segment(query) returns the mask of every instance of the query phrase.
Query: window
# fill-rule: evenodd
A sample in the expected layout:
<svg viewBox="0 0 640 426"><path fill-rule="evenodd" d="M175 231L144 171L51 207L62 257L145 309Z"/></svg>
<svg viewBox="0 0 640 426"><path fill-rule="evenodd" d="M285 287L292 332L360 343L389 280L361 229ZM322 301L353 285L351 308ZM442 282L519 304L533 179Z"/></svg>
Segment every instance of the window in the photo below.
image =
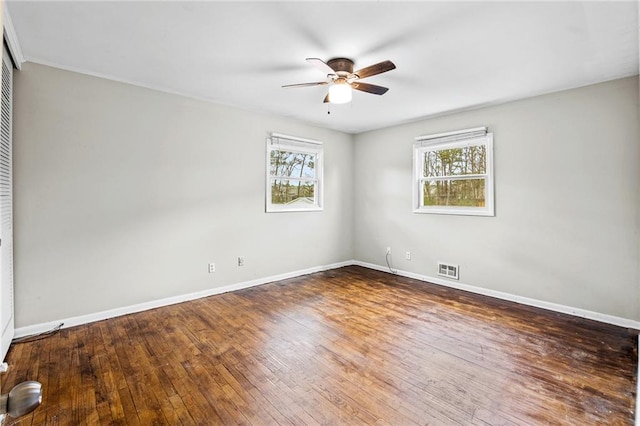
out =
<svg viewBox="0 0 640 426"><path fill-rule="evenodd" d="M274 133L267 141L267 148L266 159L267 163L266 202L266 212L297 211L318 211L323 209L322 167L323 147L321 142L298 138Z"/></svg>
<svg viewBox="0 0 640 426"><path fill-rule="evenodd" d="M413 193L414 213L427 213L494 216L493 189L493 135L483 127L461 131L417 137L414 146L414 186Z"/></svg>

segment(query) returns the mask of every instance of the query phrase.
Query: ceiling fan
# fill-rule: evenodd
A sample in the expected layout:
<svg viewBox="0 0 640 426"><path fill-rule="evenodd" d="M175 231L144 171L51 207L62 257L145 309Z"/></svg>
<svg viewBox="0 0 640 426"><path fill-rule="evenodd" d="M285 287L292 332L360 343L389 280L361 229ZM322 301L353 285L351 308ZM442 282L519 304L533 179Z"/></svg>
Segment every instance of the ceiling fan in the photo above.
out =
<svg viewBox="0 0 640 426"><path fill-rule="evenodd" d="M395 64L388 60L363 68L354 72L353 70L354 64L352 60L345 58L334 58L326 62L317 58L307 58L306 61L314 66L327 75L326 81L285 85L282 88L303 87L325 85L329 85L329 93L324 97L324 102L337 103L345 103L351 101L352 89L378 95L382 95L389 90L385 87L362 82L360 80L392 70L396 68Z"/></svg>

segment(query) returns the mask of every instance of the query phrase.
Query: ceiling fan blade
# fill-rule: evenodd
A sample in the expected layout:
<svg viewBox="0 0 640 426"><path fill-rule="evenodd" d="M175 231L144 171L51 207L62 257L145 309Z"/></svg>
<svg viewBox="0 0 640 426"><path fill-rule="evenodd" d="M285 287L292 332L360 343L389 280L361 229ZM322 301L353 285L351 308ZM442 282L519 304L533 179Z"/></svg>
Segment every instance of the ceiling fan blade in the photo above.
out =
<svg viewBox="0 0 640 426"><path fill-rule="evenodd" d="M352 88L361 91L378 95L382 95L388 91L389 89L385 87L366 83L356 81L350 84Z"/></svg>
<svg viewBox="0 0 640 426"><path fill-rule="evenodd" d="M281 86L284 88L301 87L305 87L314 86L325 85L329 83L325 81L326 82L315 82L307 83L293 84L285 85Z"/></svg>
<svg viewBox="0 0 640 426"><path fill-rule="evenodd" d="M335 74L335 71L326 63L320 59L318 58L306 58L306 61L314 66L318 69L325 74Z"/></svg>
<svg viewBox="0 0 640 426"><path fill-rule="evenodd" d="M379 74L395 69L396 67L394 63L388 60L364 68L354 72L360 79L366 78L375 75Z"/></svg>
<svg viewBox="0 0 640 426"><path fill-rule="evenodd" d="M329 100L329 94L327 94L324 99L323 102L323 103L327 103L331 102Z"/></svg>

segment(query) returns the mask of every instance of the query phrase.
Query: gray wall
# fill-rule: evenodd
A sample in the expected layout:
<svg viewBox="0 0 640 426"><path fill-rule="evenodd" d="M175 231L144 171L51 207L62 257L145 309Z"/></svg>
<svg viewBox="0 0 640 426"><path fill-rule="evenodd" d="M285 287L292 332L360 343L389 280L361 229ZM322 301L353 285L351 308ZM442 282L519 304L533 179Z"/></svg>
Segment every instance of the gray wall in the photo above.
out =
<svg viewBox="0 0 640 426"><path fill-rule="evenodd" d="M355 139L355 256L362 261L384 266L385 246L392 246L394 267L417 274L436 277L436 261L446 261L460 265L460 283L640 321L640 149L638 121L638 77L629 78L413 123L358 135ZM487 125L494 136L496 217L479 217L414 214L411 209L412 147L415 136ZM404 251L412 251L412 260L404 260Z"/></svg>
<svg viewBox="0 0 640 426"><path fill-rule="evenodd" d="M352 259L353 184L353 145L351 136L302 124L287 119L267 116L29 63L15 75L14 149L16 328L92 313ZM321 212L264 214L265 138L273 131L323 141L325 145L325 210ZM207 262L216 262L217 273L207 274ZM245 267L237 267L236 256L245 256Z"/></svg>
<svg viewBox="0 0 640 426"><path fill-rule="evenodd" d="M435 277L437 260L460 264L460 283L640 321L640 161L637 78L630 78L351 136L281 118L249 112L29 63L15 77L14 145L16 327L22 327L103 311L353 259L384 266L385 246L392 246L395 267L418 274ZM415 136L484 125L494 133L496 217L482 217L412 214L411 209L412 142ZM264 147L266 135L273 131L325 141L325 208L324 212L264 214ZM207 274L207 262L216 262L217 273ZM236 256L245 256L246 267L236 266ZM403 259L406 250L413 252L411 262Z"/></svg>

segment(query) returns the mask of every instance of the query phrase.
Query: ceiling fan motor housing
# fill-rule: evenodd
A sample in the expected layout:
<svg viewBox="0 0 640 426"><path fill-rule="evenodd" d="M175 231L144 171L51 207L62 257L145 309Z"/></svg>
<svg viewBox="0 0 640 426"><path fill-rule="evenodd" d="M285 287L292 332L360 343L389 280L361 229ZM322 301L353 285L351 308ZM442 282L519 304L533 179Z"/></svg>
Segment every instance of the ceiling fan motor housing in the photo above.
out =
<svg viewBox="0 0 640 426"><path fill-rule="evenodd" d="M327 64L330 68L334 70L338 75L343 76L347 76L353 74L354 61L346 58L335 58L328 61Z"/></svg>

